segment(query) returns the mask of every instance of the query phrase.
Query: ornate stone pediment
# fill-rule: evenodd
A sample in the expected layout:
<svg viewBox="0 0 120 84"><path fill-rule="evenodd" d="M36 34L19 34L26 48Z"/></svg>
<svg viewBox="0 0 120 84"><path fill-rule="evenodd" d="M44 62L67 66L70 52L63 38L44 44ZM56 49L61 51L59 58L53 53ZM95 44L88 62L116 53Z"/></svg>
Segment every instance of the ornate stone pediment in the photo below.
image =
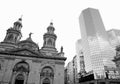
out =
<svg viewBox="0 0 120 84"><path fill-rule="evenodd" d="M16 49L9 51L9 53L14 54L20 55L33 56L39 56L41 54L38 52L36 52L29 49L23 48L25 49Z"/></svg>

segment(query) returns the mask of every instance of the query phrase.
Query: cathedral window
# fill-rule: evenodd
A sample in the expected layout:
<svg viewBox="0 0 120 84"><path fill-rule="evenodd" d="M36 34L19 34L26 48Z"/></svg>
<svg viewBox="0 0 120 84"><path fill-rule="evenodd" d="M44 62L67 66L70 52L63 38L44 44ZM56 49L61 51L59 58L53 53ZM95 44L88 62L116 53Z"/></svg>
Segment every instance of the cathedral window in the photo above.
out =
<svg viewBox="0 0 120 84"><path fill-rule="evenodd" d="M15 41L17 41L17 39L19 38L15 37Z"/></svg>
<svg viewBox="0 0 120 84"><path fill-rule="evenodd" d="M46 41L45 39L44 45L46 45Z"/></svg>
<svg viewBox="0 0 120 84"><path fill-rule="evenodd" d="M22 61L23 62L18 62L20 63L16 64L13 70L17 72L20 72L18 71L23 72L29 72L29 66L26 62Z"/></svg>
<svg viewBox="0 0 120 84"><path fill-rule="evenodd" d="M11 33L8 37L8 40L12 40L13 39L13 35Z"/></svg>
<svg viewBox="0 0 120 84"><path fill-rule="evenodd" d="M45 76L50 77L54 77L54 73L52 68L48 67L44 67L46 68L43 68L41 73L40 76L47 77Z"/></svg>
<svg viewBox="0 0 120 84"><path fill-rule="evenodd" d="M52 43L51 39L48 39L48 45L52 45Z"/></svg>

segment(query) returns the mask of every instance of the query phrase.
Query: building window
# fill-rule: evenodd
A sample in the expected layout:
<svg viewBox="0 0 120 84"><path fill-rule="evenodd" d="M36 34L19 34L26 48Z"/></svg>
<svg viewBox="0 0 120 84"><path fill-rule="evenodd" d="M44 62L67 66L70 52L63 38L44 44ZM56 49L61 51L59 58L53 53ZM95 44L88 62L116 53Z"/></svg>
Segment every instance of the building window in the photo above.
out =
<svg viewBox="0 0 120 84"><path fill-rule="evenodd" d="M54 73L52 68L50 67L46 67L44 68L43 68L41 73L40 76L47 77L54 77Z"/></svg>
<svg viewBox="0 0 120 84"><path fill-rule="evenodd" d="M8 37L8 40L12 40L13 39L13 35L11 33Z"/></svg>
<svg viewBox="0 0 120 84"><path fill-rule="evenodd" d="M48 45L52 45L52 43L51 39L48 39Z"/></svg>

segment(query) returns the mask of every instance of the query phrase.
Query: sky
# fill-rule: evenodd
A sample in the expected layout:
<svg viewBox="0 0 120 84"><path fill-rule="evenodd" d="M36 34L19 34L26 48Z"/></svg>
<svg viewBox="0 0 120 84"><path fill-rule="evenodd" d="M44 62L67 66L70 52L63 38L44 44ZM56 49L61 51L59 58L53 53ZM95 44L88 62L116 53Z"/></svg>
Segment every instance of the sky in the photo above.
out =
<svg viewBox="0 0 120 84"><path fill-rule="evenodd" d="M31 31L33 33L32 38L34 42L38 43L40 48L42 47L43 43L43 34L47 32L47 30L46 30L50 23L52 21L55 28L55 34L57 35L56 46L57 50L60 51L60 47L63 46L64 49L63 50L65 53L65 57L67 57L66 64L70 61L72 60L72 59L76 54L76 50L75 44L77 40L81 38L81 36L79 24L79 17L81 12L88 7L98 9L100 13L106 30L113 29L120 29L120 1L118 0L0 0L0 41L3 41L5 37L7 29L13 26L13 23L16 21L23 15L22 20L23 27L22 28L22 36L23 36L21 40L26 39Z"/></svg>

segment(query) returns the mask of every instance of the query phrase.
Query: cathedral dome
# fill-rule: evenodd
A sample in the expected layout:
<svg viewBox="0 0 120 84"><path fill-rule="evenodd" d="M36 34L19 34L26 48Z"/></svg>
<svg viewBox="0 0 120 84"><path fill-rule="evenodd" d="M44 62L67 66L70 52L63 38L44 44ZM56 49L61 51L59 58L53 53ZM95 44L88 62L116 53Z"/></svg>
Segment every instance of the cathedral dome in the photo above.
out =
<svg viewBox="0 0 120 84"><path fill-rule="evenodd" d="M14 22L14 26L17 26L22 27L22 18L19 18L18 21Z"/></svg>
<svg viewBox="0 0 120 84"><path fill-rule="evenodd" d="M26 48L34 51L38 51L39 47L32 39L31 36L32 33L30 33L28 38L25 40L20 41L18 44L19 47L22 48Z"/></svg>
<svg viewBox="0 0 120 84"><path fill-rule="evenodd" d="M53 24L52 22L51 22L47 29L48 33L50 34L54 34L55 27L54 29Z"/></svg>

